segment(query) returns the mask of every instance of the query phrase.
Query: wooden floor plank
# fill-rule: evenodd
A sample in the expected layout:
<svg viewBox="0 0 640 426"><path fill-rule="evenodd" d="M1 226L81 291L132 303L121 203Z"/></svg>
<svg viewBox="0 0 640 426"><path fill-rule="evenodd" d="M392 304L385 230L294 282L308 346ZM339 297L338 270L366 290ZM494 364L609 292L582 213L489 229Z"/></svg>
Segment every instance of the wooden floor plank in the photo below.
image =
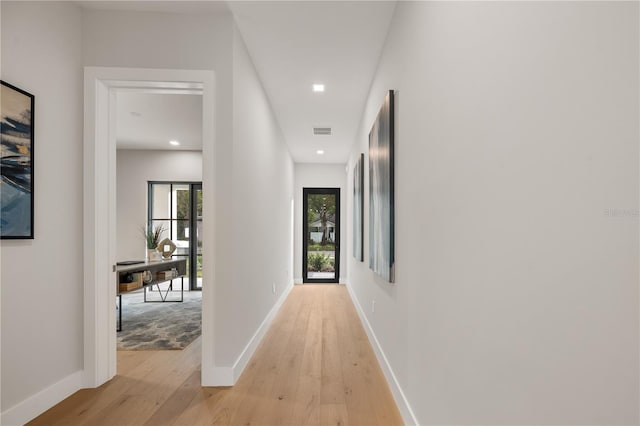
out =
<svg viewBox="0 0 640 426"><path fill-rule="evenodd" d="M324 426L343 426L349 424L348 419L348 414L347 409L346 404L321 404L320 409L320 424Z"/></svg>
<svg viewBox="0 0 640 426"><path fill-rule="evenodd" d="M262 416L258 419L261 423L275 425L290 424L293 413L298 384L297 378L301 368L306 338L306 331L308 327L310 315L310 310L306 309L307 303L303 303L303 308L298 313L294 328L287 344L285 352L281 358L277 368L278 373L275 378L272 389L270 393L271 397L262 399L259 411ZM284 371L288 371L290 374L280 374Z"/></svg>
<svg viewBox="0 0 640 426"><path fill-rule="evenodd" d="M288 345L291 339L299 319L299 315L304 305L304 294L293 294L282 307L275 319L274 324L266 335L262 343L256 351L253 358L260 361L253 364L251 369L242 374L236 385L240 390L244 390L242 399L230 398L230 402L236 402L235 409L232 413L231 417L233 424L259 424L268 414L268 408L277 400L272 393L275 382L283 367L281 361L288 353Z"/></svg>
<svg viewBox="0 0 640 426"><path fill-rule="evenodd" d="M170 426L174 424L181 413L185 411L200 390L201 372L199 369L194 371L180 387L167 398L167 402L161 405L148 419L144 424L150 426Z"/></svg>
<svg viewBox="0 0 640 426"><path fill-rule="evenodd" d="M338 338L343 358L342 367L346 404L350 423L359 425L378 424L374 404L371 398L373 387L380 384L369 382L367 374L370 374L369 359L376 359L362 325L346 291L333 293L333 299L337 306L335 313L341 326Z"/></svg>
<svg viewBox="0 0 640 426"><path fill-rule="evenodd" d="M214 425L368 425L402 425L402 420L355 309L344 286L330 285L306 285L294 287L235 386L223 388L204 388L200 386L200 366L201 338L182 351L118 351L118 376L99 388L79 391L32 421L28 425L146 425L179 426Z"/></svg>
<svg viewBox="0 0 640 426"><path fill-rule="evenodd" d="M229 388L220 387L216 388L211 387L205 388L198 386L198 388L191 402L176 418L171 426L213 425L214 424L230 424L227 413L223 410L214 411L211 407L219 407L221 400L230 396Z"/></svg>
<svg viewBox="0 0 640 426"><path fill-rule="evenodd" d="M320 421L320 412L319 408L321 388L322 321L321 314L321 292L317 286L305 286L305 291L313 296L312 302L309 307L310 316L305 336L305 346L303 350L303 357L297 385L293 414L291 420L294 425L318 425Z"/></svg>
<svg viewBox="0 0 640 426"><path fill-rule="evenodd" d="M143 377L134 381L127 391L101 410L85 420L87 425L141 425L161 407L175 391L197 368L200 354L191 348L182 352L179 362L173 362L172 351L157 351L159 362L154 364L155 368Z"/></svg>

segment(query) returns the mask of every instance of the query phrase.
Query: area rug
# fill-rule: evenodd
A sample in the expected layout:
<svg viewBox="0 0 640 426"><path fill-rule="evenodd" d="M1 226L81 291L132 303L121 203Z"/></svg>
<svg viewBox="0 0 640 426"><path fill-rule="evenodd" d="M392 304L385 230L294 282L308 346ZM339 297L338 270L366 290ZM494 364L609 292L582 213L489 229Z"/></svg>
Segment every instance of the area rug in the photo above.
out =
<svg viewBox="0 0 640 426"><path fill-rule="evenodd" d="M201 291L190 291L184 293L184 301L180 303L169 302L161 303L144 303L144 293L140 290L136 292L122 294L123 313L122 320L122 331L117 332L118 350L179 350L184 348L201 335ZM173 292L169 294L169 299L180 298L180 292ZM158 297L157 291L147 297Z"/></svg>

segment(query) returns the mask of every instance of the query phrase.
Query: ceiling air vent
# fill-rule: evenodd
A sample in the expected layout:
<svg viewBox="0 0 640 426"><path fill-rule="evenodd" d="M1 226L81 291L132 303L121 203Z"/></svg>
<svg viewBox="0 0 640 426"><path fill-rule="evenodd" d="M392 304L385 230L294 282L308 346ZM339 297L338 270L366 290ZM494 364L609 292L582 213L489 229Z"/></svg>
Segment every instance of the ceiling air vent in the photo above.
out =
<svg viewBox="0 0 640 426"><path fill-rule="evenodd" d="M313 134L316 135L331 135L332 130L331 127L314 127L313 130Z"/></svg>

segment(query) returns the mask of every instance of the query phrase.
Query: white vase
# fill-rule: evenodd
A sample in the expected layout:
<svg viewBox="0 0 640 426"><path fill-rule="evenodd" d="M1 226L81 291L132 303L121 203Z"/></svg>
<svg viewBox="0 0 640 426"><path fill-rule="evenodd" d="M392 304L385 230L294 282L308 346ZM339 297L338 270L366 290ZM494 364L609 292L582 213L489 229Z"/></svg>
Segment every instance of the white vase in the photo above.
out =
<svg viewBox="0 0 640 426"><path fill-rule="evenodd" d="M159 260L159 257L160 253L155 249L147 249L147 261L155 261Z"/></svg>

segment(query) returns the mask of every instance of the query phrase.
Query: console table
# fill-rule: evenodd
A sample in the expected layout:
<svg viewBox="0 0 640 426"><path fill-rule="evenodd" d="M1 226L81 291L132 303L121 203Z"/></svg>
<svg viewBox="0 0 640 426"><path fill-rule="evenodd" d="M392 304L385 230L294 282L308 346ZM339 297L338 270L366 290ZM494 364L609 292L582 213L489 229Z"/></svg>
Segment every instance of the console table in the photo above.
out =
<svg viewBox="0 0 640 426"><path fill-rule="evenodd" d="M122 331L122 294L127 291L120 291L119 287L121 276L127 273L144 273L149 272L152 278L151 281L142 282L142 287L144 290L144 302L183 302L184 288L184 277L187 272L187 258L180 258L176 259L171 259L155 261L149 261L126 264L116 264L117 282L118 311L119 310L117 331ZM166 281L171 282L164 294L158 285L158 290L160 300L147 300L147 288ZM181 278L181 291L179 300L168 300L167 297L170 291L173 287L173 279ZM175 276L165 277L158 274L174 270L176 271Z"/></svg>

